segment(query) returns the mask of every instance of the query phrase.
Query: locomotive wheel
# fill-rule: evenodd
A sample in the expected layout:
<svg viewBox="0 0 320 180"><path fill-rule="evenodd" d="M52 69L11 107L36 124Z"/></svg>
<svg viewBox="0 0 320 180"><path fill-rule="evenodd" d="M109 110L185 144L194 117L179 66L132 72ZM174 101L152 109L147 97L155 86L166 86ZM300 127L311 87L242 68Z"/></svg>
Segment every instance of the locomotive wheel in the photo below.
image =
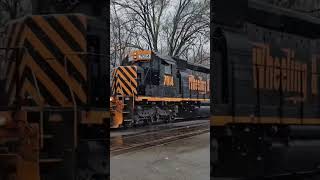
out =
<svg viewBox="0 0 320 180"><path fill-rule="evenodd" d="M160 116L161 115L157 114L155 116L155 121L153 122L159 122L160 120Z"/></svg>
<svg viewBox="0 0 320 180"><path fill-rule="evenodd" d="M129 121L131 122L125 122L124 121L123 126L126 130L126 128L132 128L134 125L134 121Z"/></svg>
<svg viewBox="0 0 320 180"><path fill-rule="evenodd" d="M172 114L169 119L169 122L174 122L175 120L175 118Z"/></svg>
<svg viewBox="0 0 320 180"><path fill-rule="evenodd" d="M150 122L149 126L150 125L154 124L157 120L155 116L151 116L150 119L149 124Z"/></svg>
<svg viewBox="0 0 320 180"><path fill-rule="evenodd" d="M166 121L164 122L169 123L175 122L174 121L175 119L173 115L170 115Z"/></svg>
<svg viewBox="0 0 320 180"><path fill-rule="evenodd" d="M144 124L146 125L150 125L148 126L152 125L154 120L153 121L154 117L152 117L149 119L144 120Z"/></svg>
<svg viewBox="0 0 320 180"><path fill-rule="evenodd" d="M170 123L171 121L171 117L169 116L165 121L165 123Z"/></svg>

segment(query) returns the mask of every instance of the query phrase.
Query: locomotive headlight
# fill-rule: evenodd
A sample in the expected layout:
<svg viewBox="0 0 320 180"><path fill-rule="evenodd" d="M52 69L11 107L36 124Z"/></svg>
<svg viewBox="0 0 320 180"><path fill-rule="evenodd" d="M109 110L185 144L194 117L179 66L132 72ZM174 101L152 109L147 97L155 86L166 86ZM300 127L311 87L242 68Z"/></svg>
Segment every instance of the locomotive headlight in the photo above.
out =
<svg viewBox="0 0 320 180"><path fill-rule="evenodd" d="M0 127L3 126L5 126L7 122L7 118L4 116L0 115Z"/></svg>

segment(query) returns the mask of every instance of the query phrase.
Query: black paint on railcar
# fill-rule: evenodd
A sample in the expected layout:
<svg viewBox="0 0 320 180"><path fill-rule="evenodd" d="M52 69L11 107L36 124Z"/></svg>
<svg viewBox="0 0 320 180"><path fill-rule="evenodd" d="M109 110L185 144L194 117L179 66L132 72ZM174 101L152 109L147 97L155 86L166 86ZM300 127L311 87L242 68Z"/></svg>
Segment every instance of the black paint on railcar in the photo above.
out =
<svg viewBox="0 0 320 180"><path fill-rule="evenodd" d="M313 161L305 164L295 163L295 157L285 153L296 151L295 141L304 142L303 148L307 150L312 146L311 141L305 139L317 139L315 132L320 130L319 95L319 76L320 50L319 45L320 33L320 20L311 16L269 5L257 0L240 0L235 2L240 6L236 6L235 14L224 9L234 3L218 0L212 3L214 7L213 18L213 27L211 31L211 46L212 50L211 61L211 139L218 143L214 145L217 149L215 159L211 159L212 171L211 177L246 177L261 178L265 176L312 170L320 163L320 157L313 157Z"/></svg>

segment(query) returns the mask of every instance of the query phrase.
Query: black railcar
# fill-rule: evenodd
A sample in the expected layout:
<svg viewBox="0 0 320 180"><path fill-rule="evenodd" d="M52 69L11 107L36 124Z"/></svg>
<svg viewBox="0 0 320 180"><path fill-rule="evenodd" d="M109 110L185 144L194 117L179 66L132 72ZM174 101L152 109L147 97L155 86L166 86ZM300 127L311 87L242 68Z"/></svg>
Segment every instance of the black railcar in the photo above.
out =
<svg viewBox="0 0 320 180"><path fill-rule="evenodd" d="M211 78L212 82L211 87L212 92L211 101L211 130L212 140L217 142L217 158L212 160L212 176L257 177L304 171L312 171L320 164L319 156L304 165L300 164L289 164L293 161L284 151L291 151L300 139L320 139L319 85L319 57L320 20L310 16L274 6L256 0L232 1L217 0L212 3L214 16L213 18L214 26L212 30L212 59L211 64L212 74ZM234 9L232 14L227 11L231 4ZM311 141L303 140L306 144Z"/></svg>

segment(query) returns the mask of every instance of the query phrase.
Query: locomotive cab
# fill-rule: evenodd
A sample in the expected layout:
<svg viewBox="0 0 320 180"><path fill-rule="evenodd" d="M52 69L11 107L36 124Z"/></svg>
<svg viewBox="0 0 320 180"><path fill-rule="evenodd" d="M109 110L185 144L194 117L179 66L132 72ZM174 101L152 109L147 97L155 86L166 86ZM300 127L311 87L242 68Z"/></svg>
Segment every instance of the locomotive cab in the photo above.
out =
<svg viewBox="0 0 320 180"><path fill-rule="evenodd" d="M146 76L145 71L143 68L139 67L137 67L137 84L138 82L137 93L140 95L145 95L146 91L145 90L146 85L145 80L144 82Z"/></svg>

